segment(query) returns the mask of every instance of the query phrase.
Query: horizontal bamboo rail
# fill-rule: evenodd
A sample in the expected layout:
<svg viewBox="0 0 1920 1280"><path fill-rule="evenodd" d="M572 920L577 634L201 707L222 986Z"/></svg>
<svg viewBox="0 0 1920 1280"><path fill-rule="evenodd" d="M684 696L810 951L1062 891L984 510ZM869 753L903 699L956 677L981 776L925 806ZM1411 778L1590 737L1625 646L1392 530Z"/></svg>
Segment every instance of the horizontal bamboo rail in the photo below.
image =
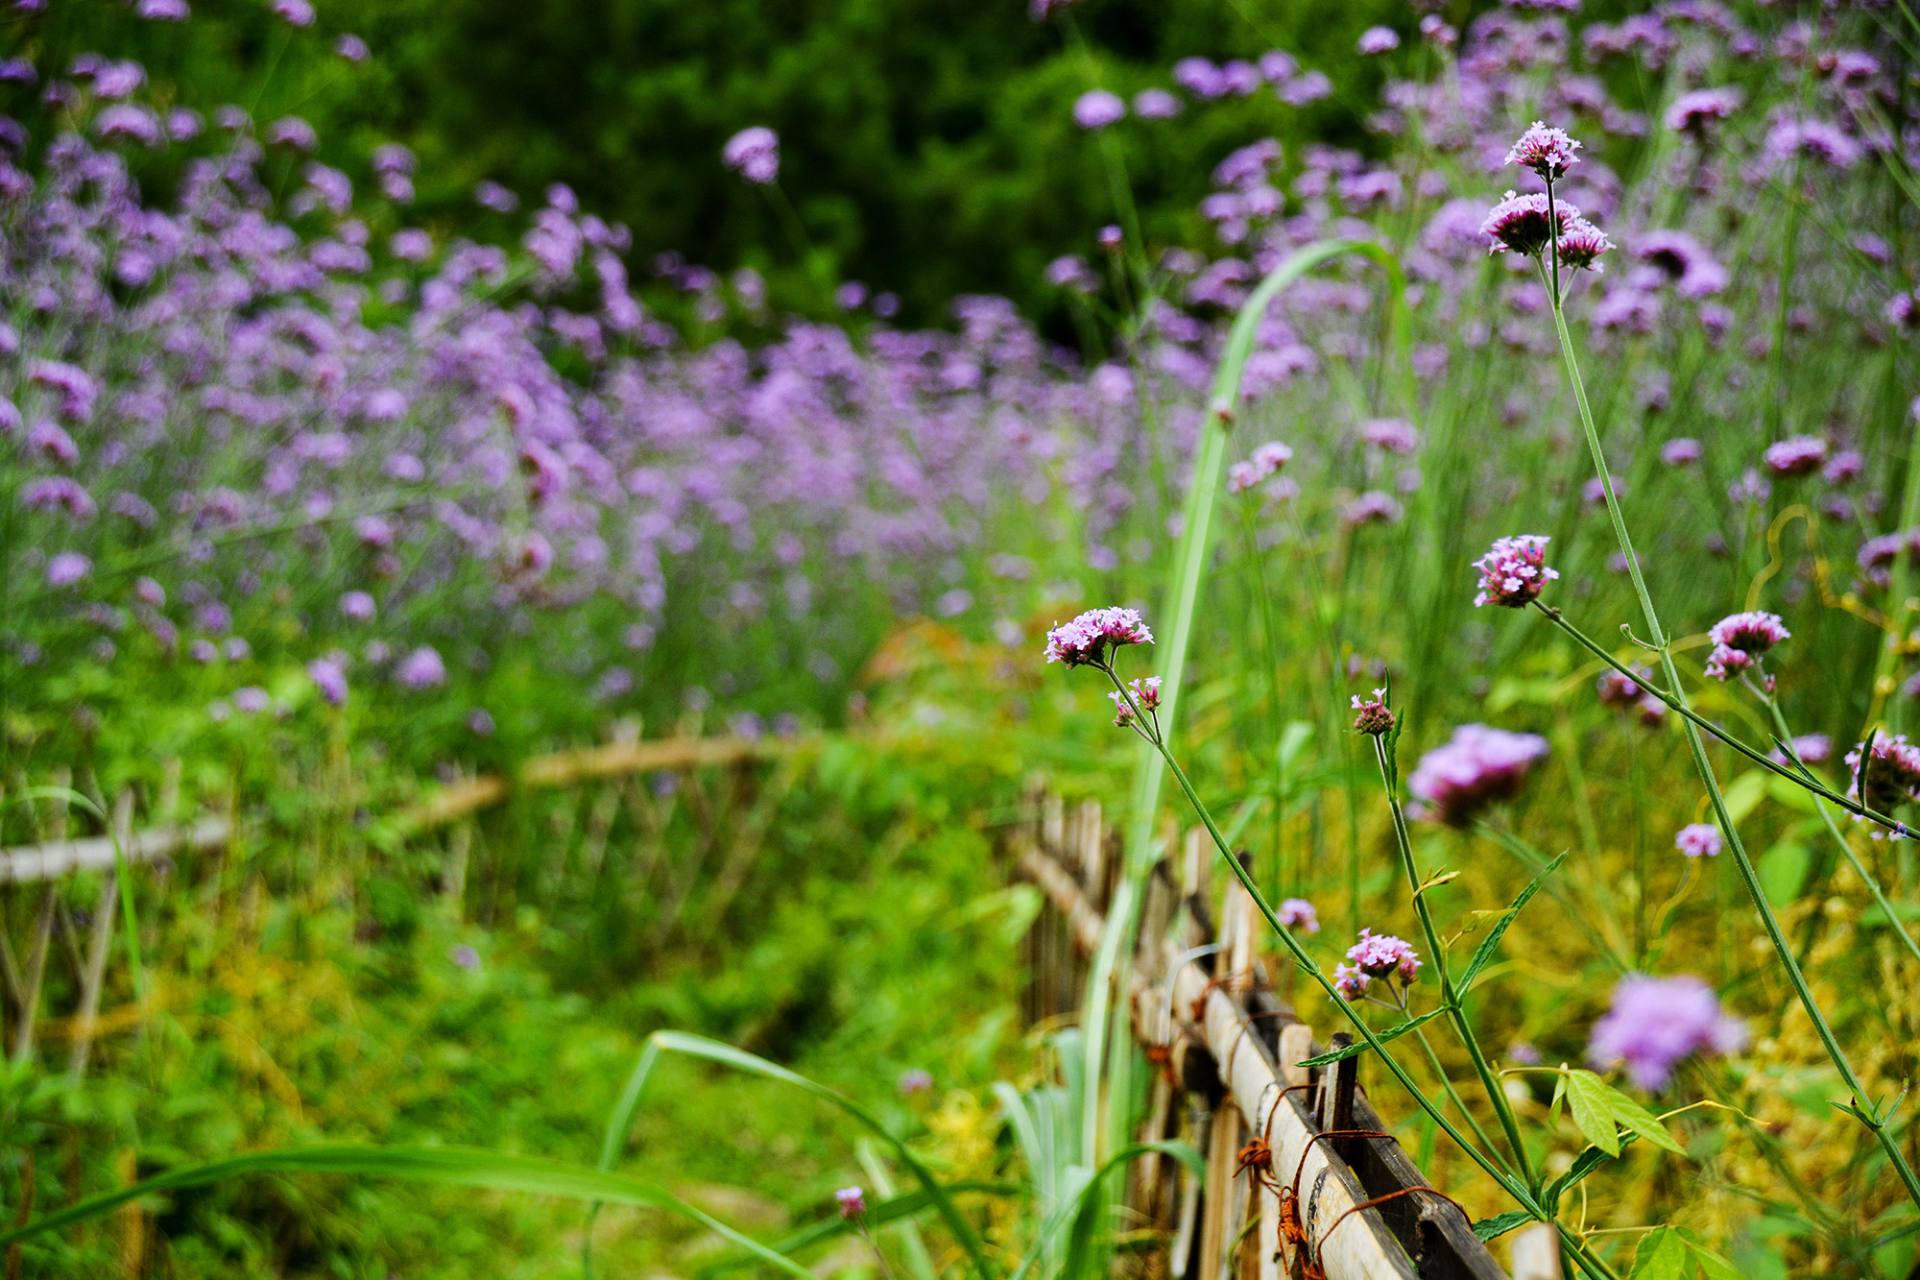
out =
<svg viewBox="0 0 1920 1280"><path fill-rule="evenodd" d="M1162 1069L1145 1138L1166 1137L1184 1110L1177 1099L1210 1108L1199 1140L1209 1171L1203 1182L1169 1194L1159 1180L1180 1167L1155 1159L1135 1185L1136 1209L1174 1205L1169 1272L1193 1280L1224 1280L1228 1275L1263 1280L1322 1274L1330 1280L1370 1277L1431 1280L1504 1280L1505 1274L1452 1201L1427 1191L1427 1179L1391 1138L1320 1136L1344 1130L1386 1131L1387 1127L1356 1088L1359 1056L1317 1071L1294 1065L1320 1051L1308 1029L1270 992L1256 946L1263 925L1246 894L1230 883L1215 927L1208 922L1206 848L1192 837L1185 844L1184 894L1164 862L1150 877L1129 992L1134 1036ZM1107 832L1097 804L1068 809L1056 796L1035 795L1033 817L1010 837L1019 872L1042 890L1056 923L1082 958L1097 953L1105 933L1104 902L1120 868L1120 845ZM1255 1136L1265 1143L1269 1176L1255 1179L1244 1166ZM1277 1188L1298 1199L1287 1213Z"/></svg>
<svg viewBox="0 0 1920 1280"><path fill-rule="evenodd" d="M78 872L105 870L115 866L115 840L105 835L0 849L0 883L26 883L58 879ZM228 839L232 828L224 818L209 818L185 827L169 827L128 834L122 839L120 853L128 864L141 864L179 853L194 852L218 846Z"/></svg>

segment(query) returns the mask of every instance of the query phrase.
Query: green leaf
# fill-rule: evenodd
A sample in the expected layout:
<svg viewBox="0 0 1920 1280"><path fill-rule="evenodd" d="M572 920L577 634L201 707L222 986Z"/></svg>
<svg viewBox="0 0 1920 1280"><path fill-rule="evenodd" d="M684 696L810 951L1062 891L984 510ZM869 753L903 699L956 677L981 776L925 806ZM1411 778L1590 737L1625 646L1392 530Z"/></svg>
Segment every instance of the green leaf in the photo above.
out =
<svg viewBox="0 0 1920 1280"><path fill-rule="evenodd" d="M1567 1090L1575 1123L1590 1143L1610 1156L1618 1156L1621 1149L1610 1097L1612 1090L1593 1072L1579 1069L1567 1072Z"/></svg>
<svg viewBox="0 0 1920 1280"><path fill-rule="evenodd" d="M1685 1280L1689 1272L1690 1253L1684 1240L1671 1228L1662 1226L1644 1236L1635 1252L1634 1264L1628 1280Z"/></svg>
<svg viewBox="0 0 1920 1280"><path fill-rule="evenodd" d="M1369 1048L1366 1041L1356 1041L1355 1043L1302 1060L1297 1065L1303 1067L1323 1066L1355 1056ZM1377 1038L1382 1042L1390 1041L1442 1015L1448 1010L1443 1006L1377 1033Z"/></svg>
<svg viewBox="0 0 1920 1280"><path fill-rule="evenodd" d="M777 1252L664 1191L633 1178L566 1163L482 1149L453 1146L399 1146L325 1145L254 1152L171 1171L72 1205L0 1232L0 1246L102 1217L125 1204L167 1191L210 1185L233 1178L270 1174L303 1173L395 1178L665 1210L700 1224L780 1271L809 1280L812 1273Z"/></svg>
<svg viewBox="0 0 1920 1280"><path fill-rule="evenodd" d="M1533 1220L1533 1215L1523 1210L1511 1210L1489 1218L1474 1222L1471 1226L1476 1237L1484 1242L1490 1241Z"/></svg>
<svg viewBox="0 0 1920 1280"><path fill-rule="evenodd" d="M1457 984L1456 990L1463 996L1469 989L1478 975L1494 957L1501 939L1516 917L1569 855L1564 851L1549 862L1524 888L1482 941Z"/></svg>
<svg viewBox="0 0 1920 1280"><path fill-rule="evenodd" d="M1766 794L1770 772L1756 769L1731 780L1725 787L1723 793L1727 812L1736 825L1749 815Z"/></svg>
<svg viewBox="0 0 1920 1280"><path fill-rule="evenodd" d="M1766 851L1758 861L1757 868L1759 880L1768 900L1778 908L1790 903L1799 895L1807 880L1811 867L1812 855L1805 846L1793 841L1782 841Z"/></svg>
<svg viewBox="0 0 1920 1280"><path fill-rule="evenodd" d="M1695 1241L1690 1239L1686 1242L1694 1254L1694 1259L1709 1280L1748 1280L1744 1273L1725 1258Z"/></svg>
<svg viewBox="0 0 1920 1280"><path fill-rule="evenodd" d="M1628 1129L1653 1145L1677 1155L1686 1156L1685 1150L1660 1119L1643 1106L1617 1089L1607 1086L1610 1096L1609 1100L1613 1118Z"/></svg>

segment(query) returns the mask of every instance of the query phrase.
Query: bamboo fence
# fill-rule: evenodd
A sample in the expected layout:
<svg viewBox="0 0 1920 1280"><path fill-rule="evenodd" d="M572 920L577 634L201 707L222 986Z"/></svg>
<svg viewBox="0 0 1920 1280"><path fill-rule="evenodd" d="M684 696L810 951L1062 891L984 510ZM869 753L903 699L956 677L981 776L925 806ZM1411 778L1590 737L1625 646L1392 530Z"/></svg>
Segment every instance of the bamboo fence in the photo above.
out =
<svg viewBox="0 0 1920 1280"><path fill-rule="evenodd" d="M1205 1157L1206 1177L1197 1180L1177 1161L1156 1157L1140 1162L1127 1191L1130 1209L1162 1230L1168 1243L1162 1274L1180 1280L1368 1279L1489 1280L1506 1276L1457 1205L1437 1192L1392 1138L1353 1135L1389 1129L1356 1086L1361 1055L1316 1070L1295 1065L1321 1052L1312 1032L1275 996L1256 945L1264 926L1249 897L1232 881L1218 909L1209 900L1211 844L1196 830L1182 844L1178 867L1165 860L1151 870L1131 965L1129 1002L1133 1035L1157 1070L1142 1139L1187 1138ZM1121 868L1122 846L1095 801L1072 804L1036 788L1022 820L1010 832L1010 852L1021 874L1042 889L1048 905L1028 941L1031 976L1025 1011L1035 1021L1073 1012L1088 966L1106 934L1106 912ZM1549 1226L1529 1228L1515 1236L1513 1280L1559 1280L1558 1247Z"/></svg>

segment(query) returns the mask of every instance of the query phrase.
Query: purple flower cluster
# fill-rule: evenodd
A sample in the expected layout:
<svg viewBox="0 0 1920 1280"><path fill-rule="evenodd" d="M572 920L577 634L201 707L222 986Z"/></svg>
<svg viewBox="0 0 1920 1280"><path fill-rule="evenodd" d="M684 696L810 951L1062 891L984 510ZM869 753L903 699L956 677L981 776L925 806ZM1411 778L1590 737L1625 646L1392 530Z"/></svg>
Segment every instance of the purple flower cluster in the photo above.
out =
<svg viewBox="0 0 1920 1280"><path fill-rule="evenodd" d="M1744 672L1760 670L1763 656L1776 645L1791 637L1779 615L1758 611L1747 611L1726 616L1709 630L1709 638L1714 646L1707 661L1706 673L1710 678L1727 681Z"/></svg>
<svg viewBox="0 0 1920 1280"><path fill-rule="evenodd" d="M780 165L779 138L772 129L762 126L752 126L740 131L727 140L722 151L722 160L727 168L737 173L748 182L759 185L771 184L777 179Z"/></svg>
<svg viewBox="0 0 1920 1280"><path fill-rule="evenodd" d="M1681 828L1675 836L1675 849L1690 858L1717 857L1723 848L1720 830L1711 824L1693 823Z"/></svg>
<svg viewBox="0 0 1920 1280"><path fill-rule="evenodd" d="M1530 534L1498 538L1486 554L1473 564L1480 575L1480 589L1473 600L1476 608L1491 603L1502 607L1521 608L1538 599L1546 583L1559 577L1558 572L1545 564L1544 549L1550 540L1547 536Z"/></svg>
<svg viewBox="0 0 1920 1280"><path fill-rule="evenodd" d="M1321 928L1314 905L1308 900L1296 897L1283 899L1276 912L1276 917L1282 925L1290 929L1298 929L1307 933L1317 933Z"/></svg>
<svg viewBox="0 0 1920 1280"><path fill-rule="evenodd" d="M1847 796L1883 814L1889 813L1900 805L1920 799L1920 747L1910 743L1904 734L1876 735L1869 750L1863 758L1864 744L1855 745L1843 758L1851 780Z"/></svg>
<svg viewBox="0 0 1920 1280"><path fill-rule="evenodd" d="M1654 1092L1665 1088L1680 1062L1697 1055L1736 1053L1747 1044L1744 1024L1724 1013L1710 986L1694 977L1657 978L1635 974L1622 980L1614 989L1610 1011L1593 1026L1588 1060L1599 1069L1623 1064L1630 1078L1641 1088Z"/></svg>
<svg viewBox="0 0 1920 1280"><path fill-rule="evenodd" d="M1336 966L1334 976L1335 989L1346 999L1356 999L1367 990L1373 980L1397 978L1402 985L1411 985L1423 964L1414 948L1403 939L1390 935L1376 935L1368 928L1362 928L1356 942L1346 953L1347 964Z"/></svg>
<svg viewBox="0 0 1920 1280"><path fill-rule="evenodd" d="M1085 611L1066 623L1058 624L1048 632L1044 655L1048 663L1058 662L1070 667L1105 663L1109 648L1153 642L1153 636L1137 610L1121 607L1105 607Z"/></svg>
<svg viewBox="0 0 1920 1280"><path fill-rule="evenodd" d="M1466 826L1488 806L1517 796L1534 768L1549 752L1548 741L1537 735L1507 731L1472 723L1457 728L1449 742L1424 754L1408 779L1409 790L1420 804L1420 814L1453 826Z"/></svg>
<svg viewBox="0 0 1920 1280"><path fill-rule="evenodd" d="M1293 456L1292 448L1280 442L1268 442L1255 448L1247 460L1233 462L1228 468L1226 486L1229 493L1239 493L1253 488L1283 469Z"/></svg>

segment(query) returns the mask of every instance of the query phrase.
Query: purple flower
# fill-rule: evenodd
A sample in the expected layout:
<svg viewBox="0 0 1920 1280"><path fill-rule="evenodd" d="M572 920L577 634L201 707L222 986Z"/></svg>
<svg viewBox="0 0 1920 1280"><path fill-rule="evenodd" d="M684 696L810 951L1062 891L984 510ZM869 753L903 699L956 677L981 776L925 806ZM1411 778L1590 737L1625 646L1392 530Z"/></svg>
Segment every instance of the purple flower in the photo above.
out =
<svg viewBox="0 0 1920 1280"><path fill-rule="evenodd" d="M1727 616L1712 626L1708 634L1716 648L1730 649L1758 658L1776 645L1790 639L1791 635L1778 615L1761 611L1746 611Z"/></svg>
<svg viewBox="0 0 1920 1280"><path fill-rule="evenodd" d="M1681 828L1675 838L1675 848L1689 858L1717 857L1721 851L1722 845L1721 833L1716 826L1704 823L1694 823Z"/></svg>
<svg viewBox="0 0 1920 1280"><path fill-rule="evenodd" d="M1396 721L1394 714L1384 701L1386 688L1378 688L1373 691L1371 698L1364 700L1358 695L1351 695L1351 708L1355 713L1353 724L1354 730L1377 737L1391 731Z"/></svg>
<svg viewBox="0 0 1920 1280"><path fill-rule="evenodd" d="M1527 534L1500 538L1495 541L1486 555L1473 564L1481 576L1481 588L1473 601L1476 607L1491 603L1504 607L1520 608L1536 600L1547 582L1559 578L1558 572L1544 564L1544 548L1550 540L1547 536Z"/></svg>
<svg viewBox="0 0 1920 1280"><path fill-rule="evenodd" d="M1081 95L1073 104L1073 117L1080 128L1087 130L1096 130L1110 126L1125 118L1127 109L1124 101L1114 94L1104 89L1092 89Z"/></svg>
<svg viewBox="0 0 1920 1280"><path fill-rule="evenodd" d="M1802 476L1818 470L1827 457L1828 449L1826 442L1816 437L1800 436L1786 439L1769 446L1764 452L1763 459L1768 469L1777 476Z"/></svg>
<svg viewBox="0 0 1920 1280"><path fill-rule="evenodd" d="M1575 218L1562 233L1556 247L1562 267L1578 270L1583 269L1599 274L1605 269L1598 260L1615 247L1606 233L1584 218Z"/></svg>
<svg viewBox="0 0 1920 1280"><path fill-rule="evenodd" d="M1044 655L1047 662L1060 662L1070 667L1104 662L1108 645L1115 647L1153 642L1152 634L1137 610L1120 607L1106 607L1086 611L1064 624L1057 624L1048 634Z"/></svg>
<svg viewBox="0 0 1920 1280"><path fill-rule="evenodd" d="M1730 117L1743 101L1740 91L1730 88L1707 88L1688 92L1678 96L1669 107L1664 118L1669 129L1702 137L1713 127Z"/></svg>
<svg viewBox="0 0 1920 1280"><path fill-rule="evenodd" d="M1703 455L1703 447L1697 439L1681 437L1670 441L1661 448L1661 460L1670 466L1686 466L1699 460Z"/></svg>
<svg viewBox="0 0 1920 1280"><path fill-rule="evenodd" d="M1665 1087L1679 1063L1696 1054L1728 1054L1743 1048L1748 1037L1743 1023L1725 1014L1711 988L1701 979L1684 976L1664 979L1635 974L1622 980L1614 989L1610 1011L1593 1026L1588 1059L1598 1069L1624 1064L1631 1079L1644 1090L1657 1091Z"/></svg>
<svg viewBox="0 0 1920 1280"><path fill-rule="evenodd" d="M1862 767L1862 746L1857 745L1844 756L1850 779L1847 796L1883 814L1920 796L1920 748L1910 744L1905 735L1882 735L1874 737L1871 753Z"/></svg>
<svg viewBox="0 0 1920 1280"><path fill-rule="evenodd" d="M365 591L348 591L340 598L339 607L342 616L349 620L358 622L371 620L375 616L376 608L373 597Z"/></svg>
<svg viewBox="0 0 1920 1280"><path fill-rule="evenodd" d="M348 695L344 655L329 655L314 660L307 666L307 674L324 701L333 706L341 706L346 702Z"/></svg>
<svg viewBox="0 0 1920 1280"><path fill-rule="evenodd" d="M1357 51L1364 56L1373 56L1387 53L1399 48L1400 38L1393 29L1383 26L1374 26L1363 32L1357 41Z"/></svg>
<svg viewBox="0 0 1920 1280"><path fill-rule="evenodd" d="M1282 925L1291 929L1296 928L1308 933L1317 933L1321 927L1317 917L1317 911L1310 901L1300 898L1286 898L1280 905L1276 913L1276 917Z"/></svg>
<svg viewBox="0 0 1920 1280"><path fill-rule="evenodd" d="M1409 779L1408 789L1421 803L1423 814L1449 825L1466 826L1488 805L1516 797L1533 768L1549 753L1548 741L1538 735L1509 732L1475 723L1458 727L1449 742L1423 755Z"/></svg>
<svg viewBox="0 0 1920 1280"><path fill-rule="evenodd" d="M394 670L395 678L402 687L415 691L442 686L446 681L447 674L444 662L437 650L429 646L422 646L413 650L397 664Z"/></svg>
<svg viewBox="0 0 1920 1280"><path fill-rule="evenodd" d="M1544 193L1535 192L1520 195L1510 190L1485 217L1480 228L1482 234L1491 238L1490 253L1513 252L1526 256L1537 256L1546 249L1552 236L1549 230L1549 199ZM1576 206L1556 201L1553 212L1562 236L1581 218Z"/></svg>
<svg viewBox="0 0 1920 1280"><path fill-rule="evenodd" d="M904 1096L913 1096L927 1093L932 1089L933 1081L931 1074L923 1069L913 1068L905 1071L900 1075L897 1084L898 1091Z"/></svg>
<svg viewBox="0 0 1920 1280"><path fill-rule="evenodd" d="M234 709L244 714L252 715L264 712L271 707L271 698L265 690L257 686L246 686L236 690L233 694L231 700Z"/></svg>
<svg viewBox="0 0 1920 1280"><path fill-rule="evenodd" d="M1832 757L1832 741L1826 734L1795 735L1790 742L1793 753L1804 765L1811 766L1824 763ZM1787 764L1791 761L1785 752L1777 749L1769 755L1778 763Z"/></svg>
<svg viewBox="0 0 1920 1280"><path fill-rule="evenodd" d="M1181 113L1180 100L1172 93L1162 88L1149 88L1135 95L1132 108L1135 116L1141 119L1156 120L1173 118Z"/></svg>
<svg viewBox="0 0 1920 1280"><path fill-rule="evenodd" d="M481 961L477 950L471 946L463 944L454 948L451 954L451 958L454 965L462 970L473 971L479 969Z"/></svg>
<svg viewBox="0 0 1920 1280"><path fill-rule="evenodd" d="M185 21L189 16L189 7L185 0L139 0L135 10L137 16L145 20L174 22Z"/></svg>
<svg viewBox="0 0 1920 1280"><path fill-rule="evenodd" d="M1580 161L1576 154L1582 145L1559 128L1550 127L1537 120L1520 137L1510 149L1505 158L1507 164L1530 169L1549 182L1556 180Z"/></svg>
<svg viewBox="0 0 1920 1280"><path fill-rule="evenodd" d="M82 553L71 551L66 551L55 554L48 560L45 572L45 580L51 588L66 588L79 583L90 575L93 567L91 559Z"/></svg>
<svg viewBox="0 0 1920 1280"><path fill-rule="evenodd" d="M1410 454L1418 447L1419 433L1403 419L1389 418L1375 418L1367 421L1361 425L1359 435L1363 442L1386 452L1403 455Z"/></svg>
<svg viewBox="0 0 1920 1280"><path fill-rule="evenodd" d="M840 1216L845 1220L852 1221L863 1217L868 1210L862 1187L850 1186L835 1191L834 1195Z"/></svg>
<svg viewBox="0 0 1920 1280"><path fill-rule="evenodd" d="M338 37L333 44L334 54L352 64L363 64L370 59L371 51L366 41L356 34L346 33Z"/></svg>
<svg viewBox="0 0 1920 1280"><path fill-rule="evenodd" d="M1633 246L1634 259L1656 269L1660 276L1674 283L1677 291L1683 297L1697 299L1717 294L1728 286L1729 276L1726 270L1700 241L1685 232L1666 230L1649 232L1637 238Z"/></svg>
<svg viewBox="0 0 1920 1280"><path fill-rule="evenodd" d="M1355 965L1337 964L1334 971L1334 985L1337 992L1341 997L1350 1001L1354 1000L1364 993L1370 982L1370 978Z"/></svg>
<svg viewBox="0 0 1920 1280"><path fill-rule="evenodd" d="M271 7L272 12L283 21L294 27L301 28L311 26L315 19L315 11L309 0L273 0Z"/></svg>
<svg viewBox="0 0 1920 1280"><path fill-rule="evenodd" d="M1342 509L1341 519L1344 524L1354 527L1375 523L1395 523L1403 516L1402 505L1386 493L1376 490L1369 490L1358 495Z"/></svg>
<svg viewBox="0 0 1920 1280"><path fill-rule="evenodd" d="M735 134L724 145L722 153L723 164L749 182L758 185L770 184L777 179L780 161L778 136L772 129L761 126L751 126Z"/></svg>
<svg viewBox="0 0 1920 1280"><path fill-rule="evenodd" d="M1346 953L1346 959L1367 978L1385 978L1397 976L1403 984L1412 984L1422 964L1415 949L1403 939L1390 935L1374 935L1369 928L1362 928L1356 942Z"/></svg>
<svg viewBox="0 0 1920 1280"><path fill-rule="evenodd" d="M1128 727L1136 718L1136 706L1140 712L1156 710L1160 704L1161 678L1154 676L1141 679L1136 678L1128 683L1127 691L1131 696L1131 703L1117 690L1107 693L1116 706L1115 727Z"/></svg>

